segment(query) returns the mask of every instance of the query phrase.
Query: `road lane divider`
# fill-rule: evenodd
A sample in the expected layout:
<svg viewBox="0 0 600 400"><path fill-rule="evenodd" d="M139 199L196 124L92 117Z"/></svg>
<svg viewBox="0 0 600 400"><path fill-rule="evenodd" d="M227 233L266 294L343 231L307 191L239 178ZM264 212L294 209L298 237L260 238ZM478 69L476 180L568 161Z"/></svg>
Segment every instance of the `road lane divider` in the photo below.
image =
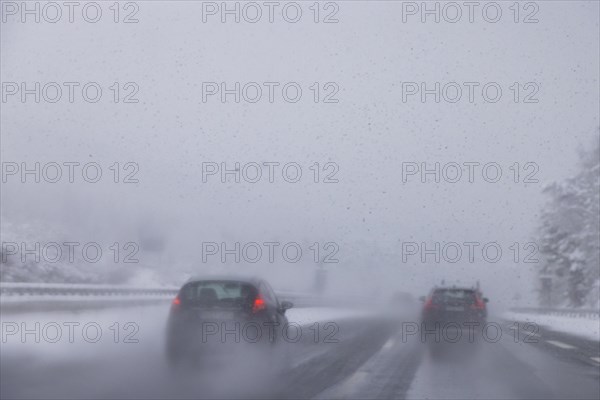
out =
<svg viewBox="0 0 600 400"><path fill-rule="evenodd" d="M565 349L575 349L576 347L559 341L551 340L546 340L546 343L548 343L554 346Z"/></svg>

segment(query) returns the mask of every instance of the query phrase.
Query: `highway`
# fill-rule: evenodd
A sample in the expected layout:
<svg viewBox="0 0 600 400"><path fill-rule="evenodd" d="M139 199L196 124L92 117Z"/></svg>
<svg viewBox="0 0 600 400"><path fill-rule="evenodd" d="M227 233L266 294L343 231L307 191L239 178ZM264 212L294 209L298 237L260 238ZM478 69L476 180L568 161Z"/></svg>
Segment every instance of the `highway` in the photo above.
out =
<svg viewBox="0 0 600 400"><path fill-rule="evenodd" d="M357 311L345 313L334 309L300 308L289 310L290 322L298 321L303 336L296 341L287 343L289 368L273 371L249 356L232 362L214 360L206 365L171 367L164 357L164 335L168 305L163 304L98 310L33 313L6 313L2 314L3 332L0 393L3 399L20 398L105 398L110 399L133 398L237 398L268 397L272 398L425 399L481 399L598 398L600 375L600 352L598 342L541 329L534 335L515 334L513 322L497 320L503 334L497 341L492 332L487 339L475 335L473 342L465 334L455 344L445 339L451 337L450 332L438 343L411 332L408 326L415 317L407 314L402 319L390 318L390 313ZM8 325L22 327L30 330L23 341L20 333L8 334ZM325 322L334 322L339 329L326 342ZM55 326L63 327L61 339L56 341ZM36 322L40 323L38 344L34 327ZM319 322L318 339L312 320ZM72 326L72 344L69 339L67 326ZM97 339L96 326L102 330L102 337ZM82 328L86 323L89 329L84 337Z"/></svg>

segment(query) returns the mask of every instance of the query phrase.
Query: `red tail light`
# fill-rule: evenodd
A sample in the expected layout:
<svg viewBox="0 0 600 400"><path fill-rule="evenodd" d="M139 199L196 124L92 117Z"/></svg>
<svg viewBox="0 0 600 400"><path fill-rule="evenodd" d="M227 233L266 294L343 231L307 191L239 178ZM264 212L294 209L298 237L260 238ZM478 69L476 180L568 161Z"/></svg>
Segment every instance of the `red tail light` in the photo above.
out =
<svg viewBox="0 0 600 400"><path fill-rule="evenodd" d="M475 299L475 303L470 307L473 309L483 310L485 308L485 304L482 300L481 298L477 297Z"/></svg>
<svg viewBox="0 0 600 400"><path fill-rule="evenodd" d="M177 308L181 305L181 302L178 296L177 296L173 299L172 304L172 309Z"/></svg>
<svg viewBox="0 0 600 400"><path fill-rule="evenodd" d="M255 313L259 311L263 310L266 308L266 304L264 300L261 296L257 296L254 301L252 309L252 312Z"/></svg>
<svg viewBox="0 0 600 400"><path fill-rule="evenodd" d="M433 304L432 298L431 297L427 299L424 305L424 309L427 310L437 309L438 307L437 305Z"/></svg>

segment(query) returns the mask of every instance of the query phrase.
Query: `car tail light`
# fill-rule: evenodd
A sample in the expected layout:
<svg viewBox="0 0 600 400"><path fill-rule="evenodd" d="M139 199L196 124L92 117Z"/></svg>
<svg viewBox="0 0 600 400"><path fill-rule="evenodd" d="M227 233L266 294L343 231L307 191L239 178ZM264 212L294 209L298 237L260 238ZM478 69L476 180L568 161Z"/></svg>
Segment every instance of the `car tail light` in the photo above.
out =
<svg viewBox="0 0 600 400"><path fill-rule="evenodd" d="M181 304L181 299L180 301L179 296L177 296L173 299L171 308L173 309L177 309L179 308Z"/></svg>
<svg viewBox="0 0 600 400"><path fill-rule="evenodd" d="M478 297L475 298L475 303L470 307L473 309L483 310L485 307L485 303Z"/></svg>
<svg viewBox="0 0 600 400"><path fill-rule="evenodd" d="M427 310L437 309L439 307L433 303L433 299L431 297L427 299L424 305L424 309Z"/></svg>
<svg viewBox="0 0 600 400"><path fill-rule="evenodd" d="M252 312L255 313L259 311L263 310L266 308L266 304L264 300L261 296L257 296L254 301L252 309Z"/></svg>

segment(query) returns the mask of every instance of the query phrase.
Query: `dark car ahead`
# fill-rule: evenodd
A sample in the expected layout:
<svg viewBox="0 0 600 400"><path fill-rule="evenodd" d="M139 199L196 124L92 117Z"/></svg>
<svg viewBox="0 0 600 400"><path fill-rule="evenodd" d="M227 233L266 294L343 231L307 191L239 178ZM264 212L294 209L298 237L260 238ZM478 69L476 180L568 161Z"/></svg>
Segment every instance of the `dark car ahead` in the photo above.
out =
<svg viewBox="0 0 600 400"><path fill-rule="evenodd" d="M280 302L269 284L262 279L225 277L218 278L192 279L183 285L172 304L167 326L167 354L170 361L176 362L186 358L201 362L205 358L224 355L235 355L250 348L271 355L278 345L283 343L281 335L282 329L288 322L284 312L294 305L287 301ZM245 353L240 358L247 358Z"/></svg>
<svg viewBox="0 0 600 400"><path fill-rule="evenodd" d="M487 315L487 309L486 304L489 300L483 297L479 290L472 288L440 287L433 289L427 298L421 298L424 302L422 313L422 321L429 327L435 327L437 323L442 327L450 323L461 325L465 322L474 322L482 325L486 323Z"/></svg>

